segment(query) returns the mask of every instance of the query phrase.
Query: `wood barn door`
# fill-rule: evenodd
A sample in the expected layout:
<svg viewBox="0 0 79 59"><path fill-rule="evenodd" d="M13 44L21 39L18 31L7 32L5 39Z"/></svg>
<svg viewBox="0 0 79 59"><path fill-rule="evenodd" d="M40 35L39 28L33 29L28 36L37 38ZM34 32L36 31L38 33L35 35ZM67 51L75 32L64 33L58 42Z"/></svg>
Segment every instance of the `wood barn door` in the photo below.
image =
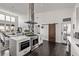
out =
<svg viewBox="0 0 79 59"><path fill-rule="evenodd" d="M49 41L55 43L55 38L56 40L55 36L56 38L56 27L55 29L56 25L57 24L49 24Z"/></svg>

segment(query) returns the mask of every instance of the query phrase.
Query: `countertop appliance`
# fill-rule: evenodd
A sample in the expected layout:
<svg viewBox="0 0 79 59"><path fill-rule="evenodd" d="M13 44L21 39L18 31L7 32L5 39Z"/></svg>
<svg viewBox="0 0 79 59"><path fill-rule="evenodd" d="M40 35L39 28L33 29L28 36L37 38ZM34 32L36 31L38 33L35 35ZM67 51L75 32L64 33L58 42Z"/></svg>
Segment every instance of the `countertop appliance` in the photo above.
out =
<svg viewBox="0 0 79 59"><path fill-rule="evenodd" d="M22 36L14 36L16 37L11 37L10 42L10 55L13 56L21 56L27 54L29 51L30 53L31 48L30 41L30 37Z"/></svg>

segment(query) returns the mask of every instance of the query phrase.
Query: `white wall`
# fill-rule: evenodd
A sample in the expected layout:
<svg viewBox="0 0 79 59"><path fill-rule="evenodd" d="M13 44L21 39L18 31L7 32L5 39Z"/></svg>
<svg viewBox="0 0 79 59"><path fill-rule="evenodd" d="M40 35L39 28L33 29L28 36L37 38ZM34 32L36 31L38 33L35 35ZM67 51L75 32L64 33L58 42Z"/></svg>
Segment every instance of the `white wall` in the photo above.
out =
<svg viewBox="0 0 79 59"><path fill-rule="evenodd" d="M75 31L79 31L79 3L75 5L75 9L76 9L75 13L74 13L76 17L75 16L75 20L76 24L75 22L76 28L77 30Z"/></svg>
<svg viewBox="0 0 79 59"><path fill-rule="evenodd" d="M40 31L40 35L41 33L40 37L41 35L41 39L46 40L48 40L48 25L41 25L45 28L41 28Z"/></svg>
<svg viewBox="0 0 79 59"><path fill-rule="evenodd" d="M28 21L28 17L25 15L18 15L18 26L24 28L28 28L28 27L27 23L24 22Z"/></svg>
<svg viewBox="0 0 79 59"><path fill-rule="evenodd" d="M35 15L35 21L39 23L40 24L48 24L52 23L50 24L57 23L56 28L56 42L57 42L61 43L62 42L61 37L61 25L63 18L71 17L72 19L73 15L73 8L66 8L62 9L58 9L47 12L41 13ZM47 33L47 31L45 32L44 30L44 34L43 35ZM43 29L46 30L49 28L47 28ZM48 37L47 34L46 37ZM46 40L49 38L45 39Z"/></svg>
<svg viewBox="0 0 79 59"><path fill-rule="evenodd" d="M78 18L79 13L78 15L79 12L78 9L79 11L78 6L79 8L79 3L77 3L74 8L73 16L73 20L72 23L75 24L75 29L72 29L72 35L71 48L71 54L75 56L79 55L78 50L77 52L78 48L76 45L76 43L79 41L75 42L76 40L76 38L74 38L74 32L78 31L79 33L79 26L78 28L79 22L79 16Z"/></svg>

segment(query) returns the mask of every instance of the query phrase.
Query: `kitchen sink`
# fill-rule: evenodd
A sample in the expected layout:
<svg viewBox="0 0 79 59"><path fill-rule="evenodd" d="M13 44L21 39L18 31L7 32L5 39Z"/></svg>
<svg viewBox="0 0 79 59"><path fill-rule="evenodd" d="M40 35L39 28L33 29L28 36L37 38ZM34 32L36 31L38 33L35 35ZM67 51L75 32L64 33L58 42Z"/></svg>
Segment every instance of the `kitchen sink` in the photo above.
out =
<svg viewBox="0 0 79 59"><path fill-rule="evenodd" d="M26 34L26 36L38 36L35 34Z"/></svg>
<svg viewBox="0 0 79 59"><path fill-rule="evenodd" d="M37 36L37 35L31 32L28 31L24 33L24 35L29 36Z"/></svg>

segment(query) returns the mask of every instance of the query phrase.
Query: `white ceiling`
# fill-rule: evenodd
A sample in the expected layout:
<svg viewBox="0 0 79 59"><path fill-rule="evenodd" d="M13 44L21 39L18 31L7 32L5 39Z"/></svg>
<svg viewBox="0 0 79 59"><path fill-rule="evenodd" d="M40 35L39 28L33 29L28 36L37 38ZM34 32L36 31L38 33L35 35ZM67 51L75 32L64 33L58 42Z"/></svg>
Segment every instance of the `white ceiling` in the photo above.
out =
<svg viewBox="0 0 79 59"><path fill-rule="evenodd" d="M40 2L39 4L35 4L35 11L38 12L43 12L52 11L57 9L70 8L74 7L76 5L73 3L43 3L41 4Z"/></svg>
<svg viewBox="0 0 79 59"><path fill-rule="evenodd" d="M0 3L0 8L6 10L10 11L11 12L22 14L27 14L28 8L28 4L22 3Z"/></svg>
<svg viewBox="0 0 79 59"><path fill-rule="evenodd" d="M60 8L70 8L74 6L76 4L72 3L35 3L35 11L36 13L40 13L49 11L54 10ZM0 8L6 10L16 13L23 14L28 14L28 9L29 11L28 6L30 4L26 3L0 3Z"/></svg>

